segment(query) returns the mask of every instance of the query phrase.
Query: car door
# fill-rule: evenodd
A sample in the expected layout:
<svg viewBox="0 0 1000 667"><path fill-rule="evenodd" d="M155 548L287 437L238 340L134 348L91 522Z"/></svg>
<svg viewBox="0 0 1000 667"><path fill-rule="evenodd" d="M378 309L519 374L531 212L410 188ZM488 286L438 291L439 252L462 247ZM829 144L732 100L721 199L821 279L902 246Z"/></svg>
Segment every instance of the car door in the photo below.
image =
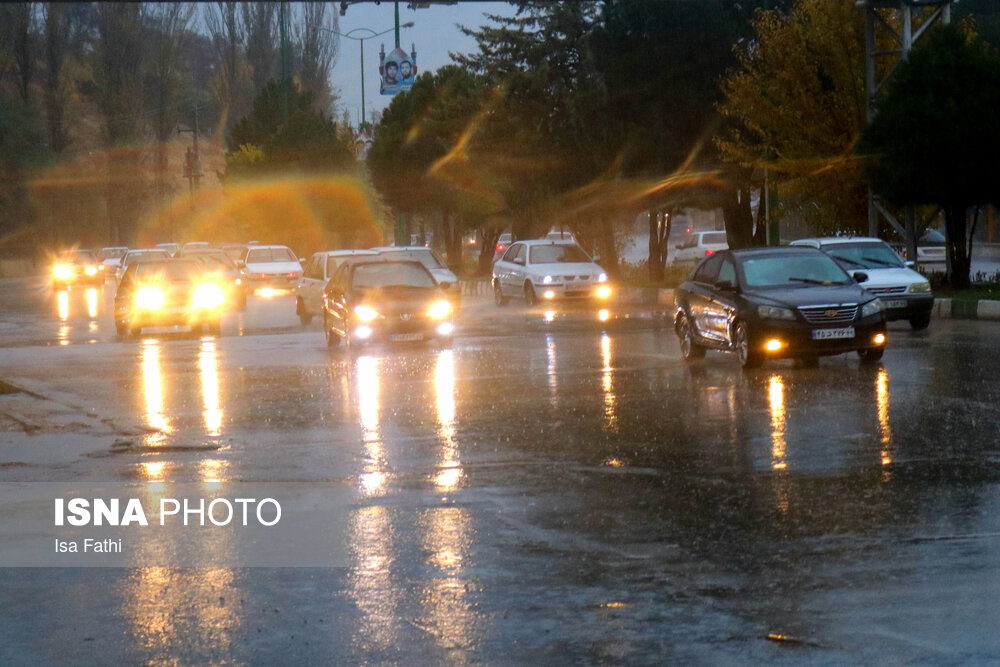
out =
<svg viewBox="0 0 1000 667"><path fill-rule="evenodd" d="M691 287L689 295L689 308L692 324L696 332L704 338L715 341L719 341L720 337L714 321L714 297L716 290L714 286L722 263L722 257L714 254L702 262L696 269L691 278Z"/></svg>
<svg viewBox="0 0 1000 667"><path fill-rule="evenodd" d="M329 319L325 324L341 332L346 331L347 296L347 279L350 265L345 263L338 268L324 290L325 311Z"/></svg>
<svg viewBox="0 0 1000 667"><path fill-rule="evenodd" d="M508 280L507 285L509 288L508 292L512 294L519 294L523 287L524 280L526 275L527 251L527 247L523 244L516 244L511 247L517 249L509 265Z"/></svg>
<svg viewBox="0 0 1000 667"><path fill-rule="evenodd" d="M510 293L512 284L511 277L511 270L515 267L514 260L520 248L524 248L522 244L511 244L495 265L495 272L497 279L506 293Z"/></svg>
<svg viewBox="0 0 1000 667"><path fill-rule="evenodd" d="M730 344L731 323L735 318L737 306L737 278L734 262L727 252L716 256L722 257L718 273L713 284L712 295L707 307L706 318L713 339ZM725 287L724 283L728 283L729 287Z"/></svg>

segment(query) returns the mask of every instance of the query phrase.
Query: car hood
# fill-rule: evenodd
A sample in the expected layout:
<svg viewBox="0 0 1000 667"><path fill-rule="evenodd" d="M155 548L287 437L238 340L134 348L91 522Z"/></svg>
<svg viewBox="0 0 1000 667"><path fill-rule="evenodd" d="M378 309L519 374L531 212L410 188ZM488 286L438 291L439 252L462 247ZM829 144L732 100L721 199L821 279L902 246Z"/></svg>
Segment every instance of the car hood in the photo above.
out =
<svg viewBox="0 0 1000 667"><path fill-rule="evenodd" d="M450 270L446 268L436 268L430 270L436 281L440 283L442 282L457 283L457 276Z"/></svg>
<svg viewBox="0 0 1000 667"><path fill-rule="evenodd" d="M260 262L258 263L248 263L246 266L248 272L286 273L297 272L301 272L303 267L297 262Z"/></svg>
<svg viewBox="0 0 1000 667"><path fill-rule="evenodd" d="M873 287L907 285L916 282L927 282L927 278L922 275L918 272L908 268L872 268L868 269L859 269L868 275L869 279L860 285L863 287Z"/></svg>
<svg viewBox="0 0 1000 667"><path fill-rule="evenodd" d="M873 295L866 292L857 284L850 285L812 286L798 288L775 290L750 290L744 291L743 296L757 303L765 305L779 305L796 307L850 303L865 303L873 299Z"/></svg>
<svg viewBox="0 0 1000 667"><path fill-rule="evenodd" d="M594 278L605 271L600 266L595 263L589 262L581 262L577 263L557 263L536 265L532 265L529 270L533 275L542 276L548 275L557 276L581 276L588 275Z"/></svg>

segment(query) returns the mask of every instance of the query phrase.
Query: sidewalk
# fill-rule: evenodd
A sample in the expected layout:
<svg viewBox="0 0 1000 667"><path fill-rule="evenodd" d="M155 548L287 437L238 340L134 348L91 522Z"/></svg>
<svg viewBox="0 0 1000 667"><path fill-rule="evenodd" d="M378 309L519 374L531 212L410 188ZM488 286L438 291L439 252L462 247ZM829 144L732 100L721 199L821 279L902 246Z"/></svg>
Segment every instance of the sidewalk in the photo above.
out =
<svg viewBox="0 0 1000 667"><path fill-rule="evenodd" d="M992 300L971 300L944 298L936 298L932 317L938 319L1000 320L1000 301ZM674 301L674 290L670 288L638 288L618 287L612 299L616 305L646 306L651 310L664 310L672 308ZM488 281L461 281L462 295L473 296L492 296L492 288Z"/></svg>

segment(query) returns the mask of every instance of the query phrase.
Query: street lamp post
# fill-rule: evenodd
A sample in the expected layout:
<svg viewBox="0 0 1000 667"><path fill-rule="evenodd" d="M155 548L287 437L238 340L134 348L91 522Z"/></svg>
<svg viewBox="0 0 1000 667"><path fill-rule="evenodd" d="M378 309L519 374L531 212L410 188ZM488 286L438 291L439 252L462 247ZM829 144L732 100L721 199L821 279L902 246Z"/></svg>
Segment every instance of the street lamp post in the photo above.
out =
<svg viewBox="0 0 1000 667"><path fill-rule="evenodd" d="M361 114L361 118L359 124L359 131L364 131L367 124L365 118L366 111L365 94L365 86L364 77L365 73L364 64L364 44L365 40L383 35L393 31L398 31L399 28L408 28L413 26L414 22L408 22L401 25L394 26L383 31L379 32L363 27L355 28L345 33L325 28L322 29L336 34L342 37L359 41L360 45L361 81L361 101L362 105ZM369 33L362 36L354 36L359 32Z"/></svg>

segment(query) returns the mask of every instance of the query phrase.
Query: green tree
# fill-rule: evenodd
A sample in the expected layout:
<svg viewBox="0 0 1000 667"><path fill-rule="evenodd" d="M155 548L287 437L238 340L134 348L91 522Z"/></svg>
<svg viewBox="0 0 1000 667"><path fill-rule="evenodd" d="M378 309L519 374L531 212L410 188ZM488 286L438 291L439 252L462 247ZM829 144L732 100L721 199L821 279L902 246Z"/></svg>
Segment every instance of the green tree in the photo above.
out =
<svg viewBox="0 0 1000 667"><path fill-rule="evenodd" d="M739 50L739 65L721 82L725 98L719 108L729 122L726 130L716 137L716 143L726 159L738 166L761 173L766 167L772 182L776 182L783 212L799 214L821 233L862 232L866 223L866 184L853 152L865 119L864 58L864 17L851 0L838 0L826 2L798 2L789 13L776 10L758 12L753 22L756 37L751 48Z"/></svg>
<svg viewBox="0 0 1000 667"><path fill-rule="evenodd" d="M870 157L865 170L875 189L894 204L907 205L937 204L944 209L948 258L948 282L958 289L969 286L970 257L975 218L970 229L967 217L969 208L1000 200L1000 180L997 176L996 161L1000 146L1000 58L993 49L957 24L935 27L898 67L876 116L865 129L858 151Z"/></svg>

